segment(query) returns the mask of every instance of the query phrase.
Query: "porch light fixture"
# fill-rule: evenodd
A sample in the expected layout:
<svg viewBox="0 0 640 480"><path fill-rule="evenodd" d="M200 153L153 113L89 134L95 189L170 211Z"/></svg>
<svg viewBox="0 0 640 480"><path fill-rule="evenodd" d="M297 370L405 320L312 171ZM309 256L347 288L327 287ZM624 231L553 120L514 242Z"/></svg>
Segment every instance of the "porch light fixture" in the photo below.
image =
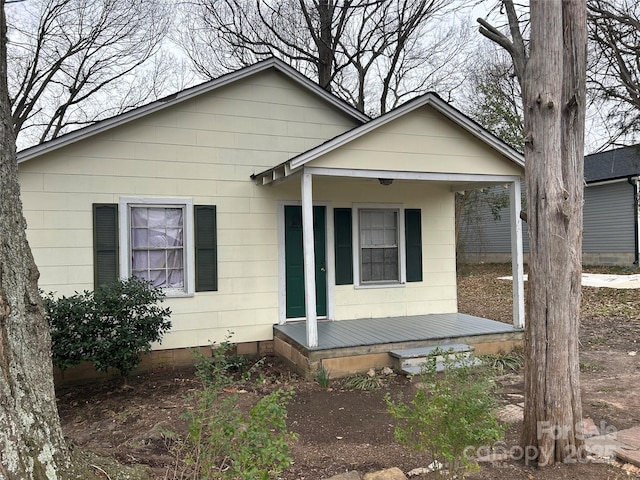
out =
<svg viewBox="0 0 640 480"><path fill-rule="evenodd" d="M393 179L387 178L379 178L379 183L384 186L388 186L392 184L393 183Z"/></svg>

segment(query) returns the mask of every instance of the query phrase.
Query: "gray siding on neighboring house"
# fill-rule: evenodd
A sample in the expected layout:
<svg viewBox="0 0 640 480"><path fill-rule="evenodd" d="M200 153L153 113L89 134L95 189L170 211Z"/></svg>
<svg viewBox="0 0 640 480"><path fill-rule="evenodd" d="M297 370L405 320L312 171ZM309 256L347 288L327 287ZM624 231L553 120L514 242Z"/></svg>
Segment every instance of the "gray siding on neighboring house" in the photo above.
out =
<svg viewBox="0 0 640 480"><path fill-rule="evenodd" d="M633 187L625 181L615 183L589 186L585 187L585 200L583 220L583 253L633 253L635 246L634 207Z"/></svg>
<svg viewBox="0 0 640 480"><path fill-rule="evenodd" d="M459 239L460 245L459 251L463 254L510 254L511 250L510 210L508 206L499 210L499 218L495 219L487 203L482 203L471 210L462 220ZM507 187L499 186L490 188L492 194L500 195L510 195ZM528 253L528 234L525 222L523 224L523 243L524 251ZM520 182L524 192L524 182Z"/></svg>
<svg viewBox="0 0 640 480"><path fill-rule="evenodd" d="M634 208L633 187L624 180L615 183L587 186L584 191L585 201L583 215L583 254L627 254L625 258L586 256L585 261L589 263L633 263L635 244ZM481 204L473 213L472 218L463 220L460 233L461 249L461 261L509 261L511 252L510 221L509 207L503 208L500 212L500 218L495 221L487 204ZM527 224L523 222L523 251L528 253L528 239ZM508 189L504 187L494 187L494 191L508 193Z"/></svg>
<svg viewBox="0 0 640 480"><path fill-rule="evenodd" d="M630 265L636 262L636 222L634 199L634 186L628 183L627 178L637 179L640 175L640 144L588 155L584 159L584 176L588 185L584 189L583 232L583 264L607 264ZM464 262L493 261L510 261L511 255L509 213L508 208L503 209L498 220L494 219L487 205L480 203L462 223L461 228L458 260ZM528 252L528 240L526 224L523 224L524 253ZM508 191L503 187L494 187L494 189L501 188L503 192Z"/></svg>

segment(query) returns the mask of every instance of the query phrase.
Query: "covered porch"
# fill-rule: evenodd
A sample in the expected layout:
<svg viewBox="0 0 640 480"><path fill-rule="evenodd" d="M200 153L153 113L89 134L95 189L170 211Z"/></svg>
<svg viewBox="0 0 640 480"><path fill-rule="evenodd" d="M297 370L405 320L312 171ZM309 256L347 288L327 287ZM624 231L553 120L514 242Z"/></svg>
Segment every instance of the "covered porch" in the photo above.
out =
<svg viewBox="0 0 640 480"><path fill-rule="evenodd" d="M479 354L508 349L523 337L524 315L521 198L520 184L524 168L523 156L435 96L428 94L252 177L259 187L277 190L282 199L276 207L279 237L279 324L274 327L275 352L308 377L322 365L335 377L391 364L388 351L455 343L473 345ZM456 193L505 184L509 189L509 215L511 224L513 291L513 325L457 313L455 215Z"/></svg>
<svg viewBox="0 0 640 480"><path fill-rule="evenodd" d="M320 367L324 367L335 378L386 366L392 366L390 351L433 346L465 343L474 346L476 355L480 355L510 350L523 339L523 330L512 325L483 318L460 313L443 313L396 317L344 320L336 322L322 321L317 322L318 336L318 345L310 345L307 341L307 326L304 321L274 326L274 350L294 370L310 379Z"/></svg>

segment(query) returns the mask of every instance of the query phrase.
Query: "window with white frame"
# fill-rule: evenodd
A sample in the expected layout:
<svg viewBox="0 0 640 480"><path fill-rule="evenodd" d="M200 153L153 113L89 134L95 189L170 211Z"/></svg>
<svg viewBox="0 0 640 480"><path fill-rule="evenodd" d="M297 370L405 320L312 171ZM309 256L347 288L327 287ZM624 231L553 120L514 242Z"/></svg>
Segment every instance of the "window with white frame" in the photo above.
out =
<svg viewBox="0 0 640 480"><path fill-rule="evenodd" d="M401 278L400 243L400 213L398 208L360 208L358 212L359 264L359 276L360 284L369 284L392 283L400 282Z"/></svg>
<svg viewBox="0 0 640 480"><path fill-rule="evenodd" d="M121 237L124 248L121 252L121 271L127 276L135 276L150 281L154 287L161 287L170 295L189 294L193 292L193 283L190 278L193 254L191 236L192 203L186 199L179 203L172 199L122 199L121 204Z"/></svg>

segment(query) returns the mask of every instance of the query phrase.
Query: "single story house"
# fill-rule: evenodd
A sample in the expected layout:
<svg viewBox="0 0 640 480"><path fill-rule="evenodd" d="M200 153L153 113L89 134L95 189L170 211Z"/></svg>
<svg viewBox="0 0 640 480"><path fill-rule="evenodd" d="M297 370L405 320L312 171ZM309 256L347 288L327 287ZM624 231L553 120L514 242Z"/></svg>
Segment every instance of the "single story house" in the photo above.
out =
<svg viewBox="0 0 640 480"><path fill-rule="evenodd" d="M585 185L583 215L583 265L618 265L632 267L637 266L640 254L640 223L638 198L640 194L640 145L634 145L584 156ZM461 250L461 260L469 262L509 262L511 258L510 223L510 214L508 210L499 212L499 218L494 218L487 206L481 206L473 218L464 219L460 234ZM528 237L525 223L523 227L524 253L528 252ZM501 187L493 187L492 192L498 192Z"/></svg>
<svg viewBox="0 0 640 480"><path fill-rule="evenodd" d="M373 327L409 336L438 319L429 315L447 315L447 329L463 331L471 320L457 315L454 192L476 186L509 184L514 199L518 199L524 163L521 155L432 93L421 96L378 118L372 120L277 59L270 59L19 152L19 171L28 238L41 274L40 288L65 296L120 277L140 276L165 289L174 327L154 349L157 358L176 363L181 352L224 340L230 331L241 352L275 351L295 363L285 327L292 324L305 332L292 349L301 352L348 338L346 332L332 338L321 329L357 320L356 335ZM514 323L516 331L523 326L522 253L514 255ZM518 201L512 204L514 246L522 244ZM406 319L414 320L414 327L401 327Z"/></svg>

